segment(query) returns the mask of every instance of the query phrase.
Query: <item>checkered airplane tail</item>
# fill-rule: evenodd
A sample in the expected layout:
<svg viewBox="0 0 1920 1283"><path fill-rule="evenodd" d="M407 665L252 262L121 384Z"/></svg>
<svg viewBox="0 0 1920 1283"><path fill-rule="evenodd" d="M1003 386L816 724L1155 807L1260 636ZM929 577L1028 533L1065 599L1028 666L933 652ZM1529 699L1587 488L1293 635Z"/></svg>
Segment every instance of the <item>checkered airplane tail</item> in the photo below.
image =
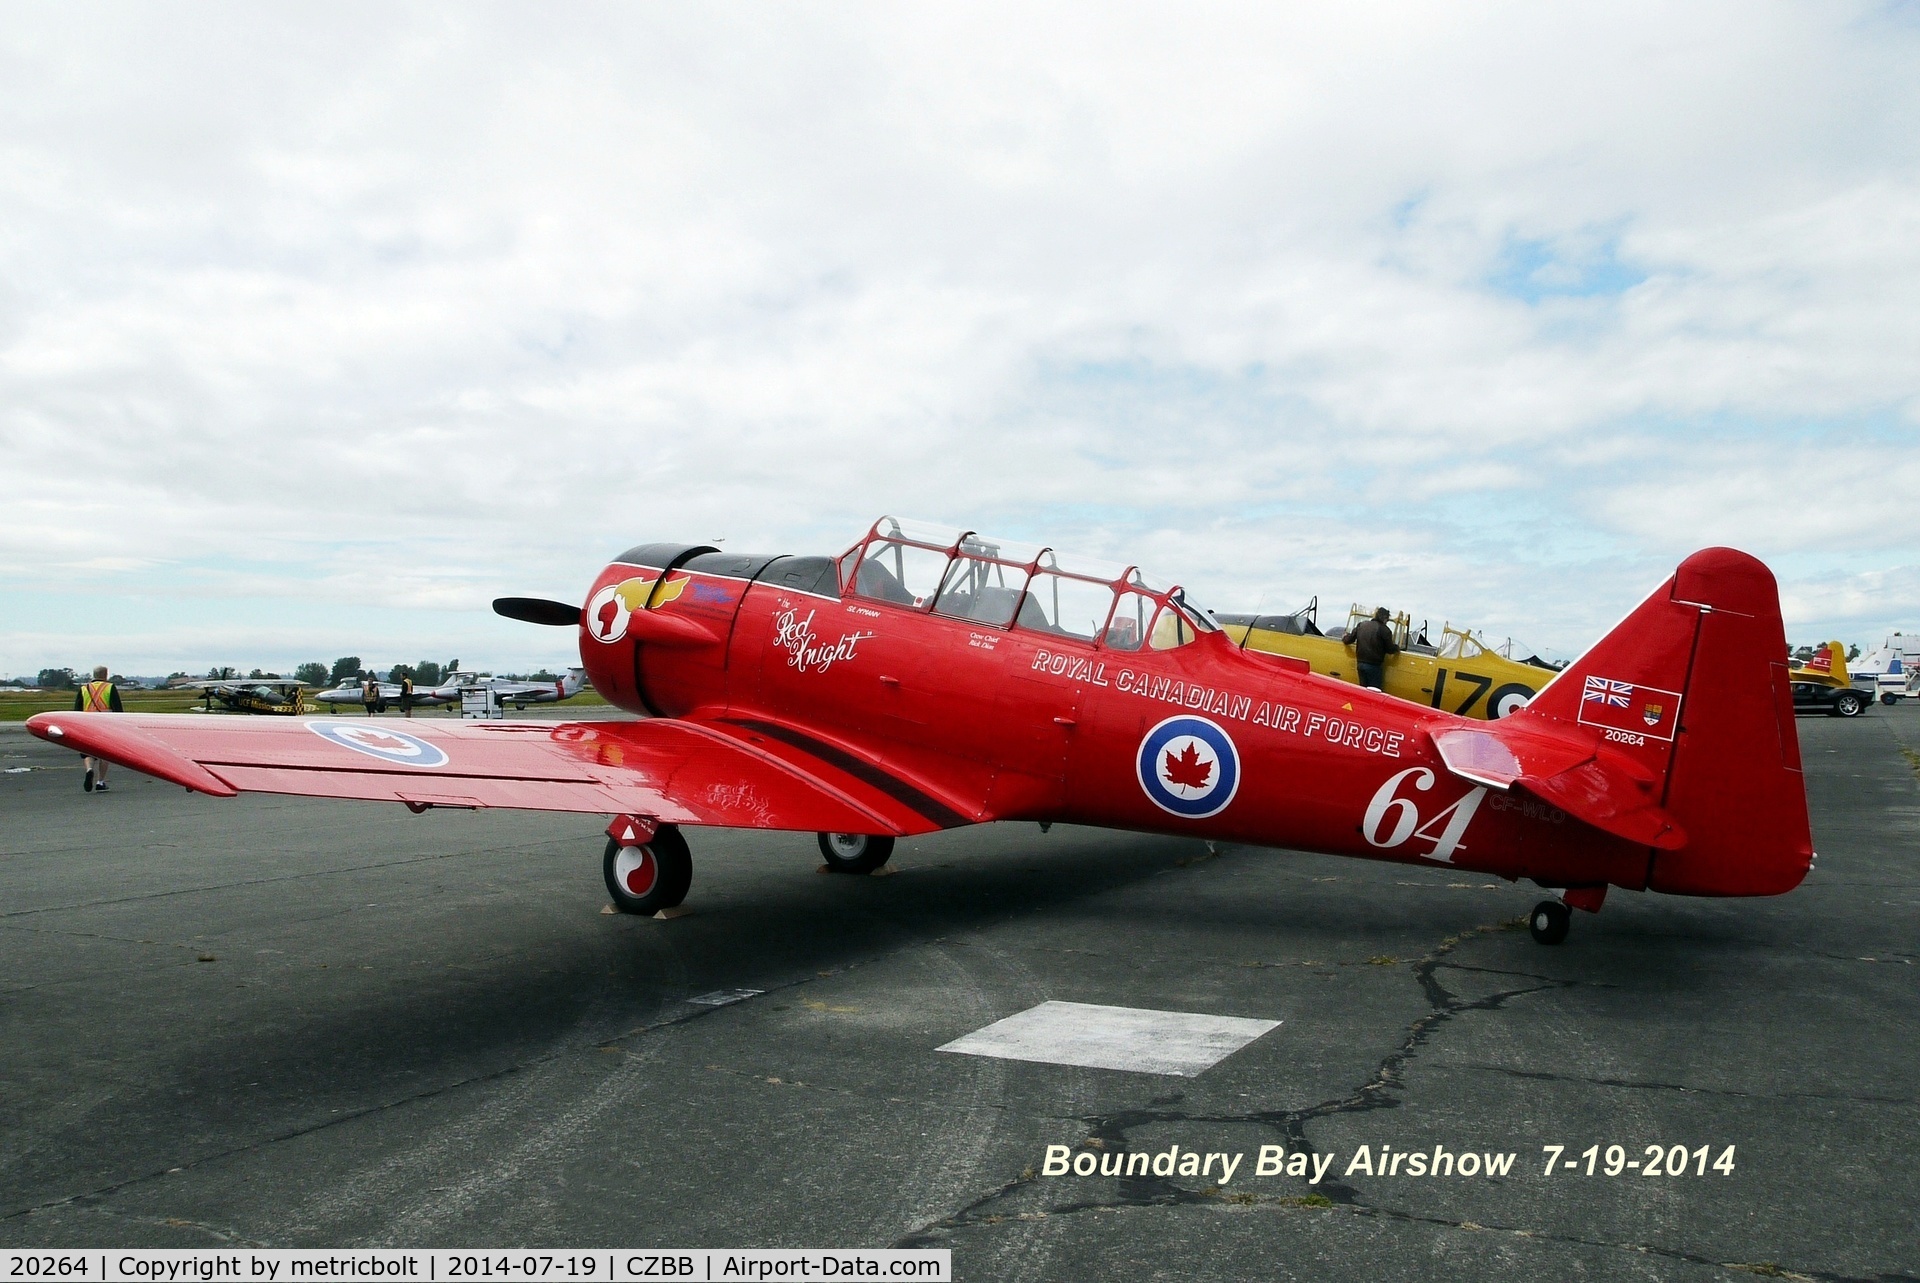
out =
<svg viewBox="0 0 1920 1283"><path fill-rule="evenodd" d="M1677 820L1686 838L1676 850L1650 850L1649 888L1670 893L1726 896L1779 894L1797 886L1810 867L1813 852L1787 665L1787 649L1774 577L1760 561L1735 550L1714 547L1689 556L1670 579L1537 695L1527 708L1496 725L1575 728L1596 739L1600 753L1634 774L1652 802Z"/></svg>

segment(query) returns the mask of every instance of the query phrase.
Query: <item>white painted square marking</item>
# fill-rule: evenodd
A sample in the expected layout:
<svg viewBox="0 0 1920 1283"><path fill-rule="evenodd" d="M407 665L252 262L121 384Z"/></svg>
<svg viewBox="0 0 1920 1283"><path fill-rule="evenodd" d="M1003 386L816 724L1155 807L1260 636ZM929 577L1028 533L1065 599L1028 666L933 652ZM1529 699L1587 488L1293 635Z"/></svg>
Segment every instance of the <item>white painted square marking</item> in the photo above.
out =
<svg viewBox="0 0 1920 1283"><path fill-rule="evenodd" d="M1049 1001L940 1046L938 1051L1026 1061L1193 1077L1280 1025L1278 1021Z"/></svg>

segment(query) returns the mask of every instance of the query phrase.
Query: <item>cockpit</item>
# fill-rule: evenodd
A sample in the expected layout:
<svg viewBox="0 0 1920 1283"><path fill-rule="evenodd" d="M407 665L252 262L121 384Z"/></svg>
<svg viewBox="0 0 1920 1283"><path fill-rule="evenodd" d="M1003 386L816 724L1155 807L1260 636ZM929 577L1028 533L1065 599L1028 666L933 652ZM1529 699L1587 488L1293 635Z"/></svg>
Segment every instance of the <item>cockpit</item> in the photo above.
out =
<svg viewBox="0 0 1920 1283"><path fill-rule="evenodd" d="M1156 581L1136 567L1075 556L1054 549L916 521L885 517L838 560L842 593L999 628L1015 628L1102 645L1110 650L1171 649L1191 643L1199 634L1218 631L1209 614L1188 602L1183 589Z"/></svg>

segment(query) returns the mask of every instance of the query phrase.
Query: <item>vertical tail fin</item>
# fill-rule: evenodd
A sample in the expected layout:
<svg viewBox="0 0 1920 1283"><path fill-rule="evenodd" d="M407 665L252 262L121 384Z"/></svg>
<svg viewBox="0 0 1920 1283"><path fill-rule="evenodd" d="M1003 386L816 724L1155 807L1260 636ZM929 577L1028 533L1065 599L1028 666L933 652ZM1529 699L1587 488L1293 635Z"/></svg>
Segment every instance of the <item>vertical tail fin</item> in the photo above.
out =
<svg viewBox="0 0 1920 1283"><path fill-rule="evenodd" d="M1850 684L1851 679L1846 662L1846 649L1840 641L1834 640L1828 643L1829 669L1833 678L1841 684Z"/></svg>
<svg viewBox="0 0 1920 1283"><path fill-rule="evenodd" d="M1714 548L1696 553L1622 622L1552 681L1516 718L1578 724L1597 734L1611 751L1634 761L1654 777L1654 798L1685 827L1686 841L1678 850L1651 852L1649 888L1672 893L1728 896L1777 894L1798 885L1811 865L1812 846L1786 658L1787 650L1774 577L1761 562L1734 549Z"/></svg>
<svg viewBox="0 0 1920 1283"><path fill-rule="evenodd" d="M1793 677L1809 677L1821 680L1830 680L1844 686L1851 681L1846 664L1845 647L1839 640L1833 640L1817 650L1804 665L1790 669Z"/></svg>

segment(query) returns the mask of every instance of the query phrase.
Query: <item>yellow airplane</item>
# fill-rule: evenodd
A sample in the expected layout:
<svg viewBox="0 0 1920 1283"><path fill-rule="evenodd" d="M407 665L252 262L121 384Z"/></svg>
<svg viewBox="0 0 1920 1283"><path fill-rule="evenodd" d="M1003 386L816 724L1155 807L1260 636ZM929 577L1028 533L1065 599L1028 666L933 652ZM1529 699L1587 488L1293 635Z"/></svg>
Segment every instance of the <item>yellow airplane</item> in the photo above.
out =
<svg viewBox="0 0 1920 1283"><path fill-rule="evenodd" d="M1804 666L1792 665L1789 669L1789 680L1796 682L1810 682L1838 688L1845 688L1851 685L1851 678L1845 663L1846 648L1840 641L1834 640L1817 650Z"/></svg>
<svg viewBox="0 0 1920 1283"><path fill-rule="evenodd" d="M1425 629L1410 638L1410 618L1403 612L1391 620L1396 641L1403 649L1385 660L1386 693L1469 717L1491 720L1516 712L1556 675L1557 670L1536 659L1524 662L1507 659L1467 630L1443 626L1440 644L1428 644ZM1216 615L1224 631L1242 647L1306 661L1314 672L1357 684L1358 673L1353 651L1341 641L1323 634L1316 624L1317 601L1290 616ZM1357 604L1351 609L1346 635L1374 613Z"/></svg>

